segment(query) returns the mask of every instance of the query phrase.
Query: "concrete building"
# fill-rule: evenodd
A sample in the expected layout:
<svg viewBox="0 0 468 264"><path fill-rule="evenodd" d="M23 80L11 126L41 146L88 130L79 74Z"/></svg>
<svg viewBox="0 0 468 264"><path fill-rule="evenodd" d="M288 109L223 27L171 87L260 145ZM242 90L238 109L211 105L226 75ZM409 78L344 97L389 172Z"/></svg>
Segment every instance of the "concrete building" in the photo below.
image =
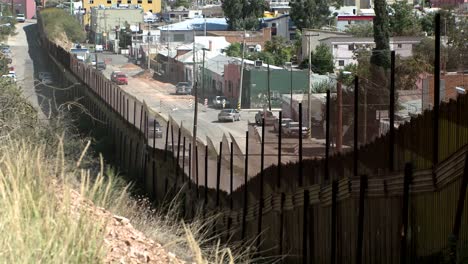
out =
<svg viewBox="0 0 468 264"><path fill-rule="evenodd" d="M186 43L192 43L194 40L194 36L200 36L209 35L208 32L213 31L222 31L227 30L228 26L225 18L193 18L195 19L190 19L177 23L166 25L159 28L161 31L161 42L165 43L169 42Z"/></svg>
<svg viewBox="0 0 468 264"><path fill-rule="evenodd" d="M334 60L334 64L335 68L340 69L349 64L358 62L355 58L355 54L356 50L363 49L371 50L375 45L373 38L340 37L331 37L322 39L318 42L325 44L332 50ZM414 45L420 43L422 37L394 37L390 39L390 49L395 50L397 55L404 57L408 57L412 55L412 50Z"/></svg>
<svg viewBox="0 0 468 264"><path fill-rule="evenodd" d="M271 36L280 36L288 40L292 39L291 38L291 33L295 34L295 28L292 23L289 14L283 14L272 18L262 18L261 25L261 27L268 28L272 29L271 30Z"/></svg>
<svg viewBox="0 0 468 264"><path fill-rule="evenodd" d="M258 46L263 47L265 42L271 40L271 28L267 27L257 31L246 31L245 41L246 45L246 49L248 49L253 52ZM210 31L206 33L209 36L222 36L230 43L242 43L244 40L244 31Z"/></svg>
<svg viewBox="0 0 468 264"><path fill-rule="evenodd" d="M174 10L166 11L162 16L165 22L169 22L172 23L176 22L180 22L187 19L199 18L203 18L202 10L195 10L187 9L182 7L182 8Z"/></svg>
<svg viewBox="0 0 468 264"><path fill-rule="evenodd" d="M372 24L375 16L372 15L368 16L354 16L340 15L338 16L337 17L336 26L337 30L344 31L346 30L348 26L356 24Z"/></svg>
<svg viewBox="0 0 468 264"><path fill-rule="evenodd" d="M82 0L83 7L85 12L83 20L84 25L89 25L91 18L91 7L104 7L111 8L109 7L118 8L116 7L125 8L137 8L141 9L145 12L158 13L161 11L161 0Z"/></svg>
<svg viewBox="0 0 468 264"><path fill-rule="evenodd" d="M109 41L113 41L118 38L118 34L119 30L127 25L134 31L138 31L140 23L142 23L143 19L143 9L129 8L105 8L95 7L91 9L91 15L90 36L93 41L97 44L104 44Z"/></svg>
<svg viewBox="0 0 468 264"><path fill-rule="evenodd" d="M311 29L303 29L302 38L301 52L298 56L299 61L303 61L303 60L308 58L309 50L309 41L310 43L310 48L312 51L315 50L318 45L320 45L322 39L324 39L332 37L353 37L349 34L344 32L338 31L325 30Z"/></svg>
<svg viewBox="0 0 468 264"><path fill-rule="evenodd" d="M30 19L36 16L36 5L34 0L16 0L8 1L4 0L2 1L1 1L3 8L11 8L11 4L13 4L13 14L15 15L20 13L24 14L27 19Z"/></svg>

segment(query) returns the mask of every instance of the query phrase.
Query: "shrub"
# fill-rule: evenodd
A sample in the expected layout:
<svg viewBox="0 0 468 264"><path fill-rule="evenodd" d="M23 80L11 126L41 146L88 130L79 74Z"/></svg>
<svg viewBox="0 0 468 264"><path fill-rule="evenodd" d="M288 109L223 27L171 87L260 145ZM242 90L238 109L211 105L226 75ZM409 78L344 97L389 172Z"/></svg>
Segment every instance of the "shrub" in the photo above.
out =
<svg viewBox="0 0 468 264"><path fill-rule="evenodd" d="M86 39L86 34L77 20L67 12L64 10L56 8L47 8L40 12L43 19L44 29L48 35L52 39L57 39L61 37L64 32L66 36L70 41L77 43L82 42Z"/></svg>

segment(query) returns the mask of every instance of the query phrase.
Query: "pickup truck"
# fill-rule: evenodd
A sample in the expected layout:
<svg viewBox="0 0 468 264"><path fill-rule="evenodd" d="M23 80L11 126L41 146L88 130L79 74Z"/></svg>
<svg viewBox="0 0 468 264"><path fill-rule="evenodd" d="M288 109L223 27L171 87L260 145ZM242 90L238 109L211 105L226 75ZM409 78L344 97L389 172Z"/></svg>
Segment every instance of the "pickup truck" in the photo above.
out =
<svg viewBox="0 0 468 264"><path fill-rule="evenodd" d="M298 136L299 130L299 122L289 122L284 128L284 134L291 137L296 136ZM308 128L303 126L302 129L302 137L306 137L308 133Z"/></svg>

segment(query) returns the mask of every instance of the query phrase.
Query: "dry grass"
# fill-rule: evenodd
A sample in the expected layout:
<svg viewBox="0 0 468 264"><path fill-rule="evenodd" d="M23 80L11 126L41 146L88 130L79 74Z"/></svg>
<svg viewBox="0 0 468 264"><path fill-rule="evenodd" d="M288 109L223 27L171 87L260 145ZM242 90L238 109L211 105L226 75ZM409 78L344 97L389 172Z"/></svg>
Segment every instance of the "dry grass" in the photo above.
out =
<svg viewBox="0 0 468 264"><path fill-rule="evenodd" d="M242 250L239 246L229 248L219 242L218 237L212 237L208 231L215 218L206 220L198 217L189 223L184 223L179 217L179 206L177 199L161 208L154 208L147 199L133 196L130 185L117 175L111 167L105 166L102 158L96 157L89 148L89 140L78 137L71 125L65 121L67 114L63 112L45 122L38 119L35 111L14 85L0 84L0 230L3 234L0 240L0 259L8 263L101 263L106 252L103 246L105 223L98 221L85 211L72 212L71 189L78 190L82 196L91 199L96 206L101 206L116 214L129 218L133 226L144 233L148 237L162 244L167 250L188 261L198 263L250 263L251 252Z"/></svg>

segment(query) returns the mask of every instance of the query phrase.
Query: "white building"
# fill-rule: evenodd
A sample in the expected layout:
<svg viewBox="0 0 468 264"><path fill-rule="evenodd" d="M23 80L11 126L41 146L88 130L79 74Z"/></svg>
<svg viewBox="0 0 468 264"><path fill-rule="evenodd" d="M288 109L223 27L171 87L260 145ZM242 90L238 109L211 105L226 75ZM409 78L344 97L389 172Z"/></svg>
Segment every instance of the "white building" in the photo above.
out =
<svg viewBox="0 0 468 264"><path fill-rule="evenodd" d="M344 37L331 37L329 38L321 39L320 42L330 47L332 51L333 56L334 60L334 64L337 69L340 69L349 64L353 63L357 63L355 56L355 51L361 49L366 49L370 50L375 47L375 44L373 38L366 38ZM397 55L404 57L408 57L412 55L413 46L421 42L422 37L395 37L390 39L390 49L395 50Z"/></svg>
<svg viewBox="0 0 468 264"><path fill-rule="evenodd" d="M292 32L290 18L289 14L284 14L276 17L270 18L263 18L261 22L263 27L271 28L271 36L279 36L283 37L289 41L291 37L291 33L295 33L294 31Z"/></svg>

